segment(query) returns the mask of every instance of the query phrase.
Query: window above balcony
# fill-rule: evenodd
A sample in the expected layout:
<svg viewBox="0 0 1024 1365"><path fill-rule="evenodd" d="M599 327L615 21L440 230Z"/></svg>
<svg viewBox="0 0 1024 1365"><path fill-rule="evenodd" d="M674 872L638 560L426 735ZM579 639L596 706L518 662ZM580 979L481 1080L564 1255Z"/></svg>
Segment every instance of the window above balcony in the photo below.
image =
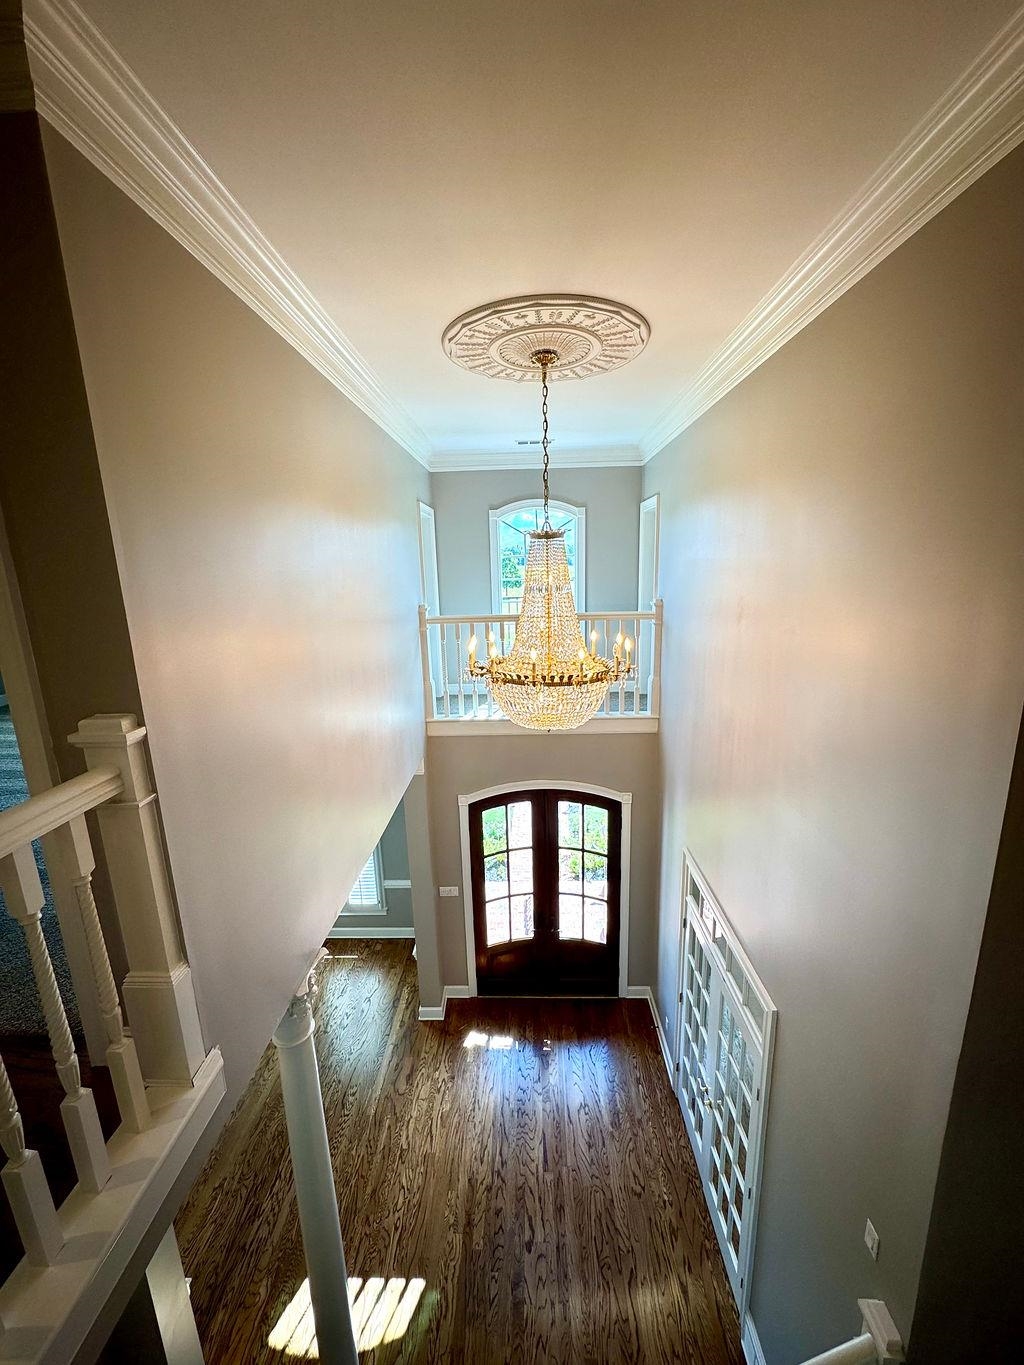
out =
<svg viewBox="0 0 1024 1365"><path fill-rule="evenodd" d="M540 529L543 522L543 504L539 498L514 502L490 511L490 553L491 609L496 614L514 614L519 611L530 532ZM575 599L581 611L585 605L586 517L585 508L553 500L550 504L550 518L553 529L565 531L565 545Z"/></svg>

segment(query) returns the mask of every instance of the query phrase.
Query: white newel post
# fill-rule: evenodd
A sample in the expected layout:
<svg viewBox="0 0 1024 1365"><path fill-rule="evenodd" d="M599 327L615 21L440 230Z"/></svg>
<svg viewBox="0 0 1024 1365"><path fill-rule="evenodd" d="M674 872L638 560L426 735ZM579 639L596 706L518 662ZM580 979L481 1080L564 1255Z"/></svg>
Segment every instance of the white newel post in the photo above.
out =
<svg viewBox="0 0 1024 1365"><path fill-rule="evenodd" d="M83 750L89 770L110 765L119 768L124 786L123 792L96 810L110 874L129 969L121 990L145 1082L190 1083L206 1057L189 966L184 955L167 868L155 796L143 745L146 732L131 714L108 714L84 719L68 741Z"/></svg>
<svg viewBox="0 0 1024 1365"><path fill-rule="evenodd" d="M272 1036L279 1059L283 1097L302 1235L320 1360L330 1365L359 1365L347 1289L347 1275L314 1041L314 1021L308 992L295 997Z"/></svg>

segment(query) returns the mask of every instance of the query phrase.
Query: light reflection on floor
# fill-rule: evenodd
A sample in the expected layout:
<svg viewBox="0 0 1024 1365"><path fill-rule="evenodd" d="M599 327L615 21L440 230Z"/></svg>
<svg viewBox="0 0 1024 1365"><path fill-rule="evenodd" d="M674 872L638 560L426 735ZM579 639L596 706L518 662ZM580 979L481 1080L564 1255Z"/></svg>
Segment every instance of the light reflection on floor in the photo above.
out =
<svg viewBox="0 0 1024 1365"><path fill-rule="evenodd" d="M422 1278L372 1277L365 1280L358 1277L348 1277L348 1293L357 1348L361 1352L401 1339L407 1330L426 1287ZM268 1339L268 1346L289 1356L310 1360L319 1359L308 1279L306 1279L282 1313Z"/></svg>
<svg viewBox="0 0 1024 1365"><path fill-rule="evenodd" d="M484 1048L490 1050L511 1050L515 1044L513 1037L506 1035L491 1035L474 1030L470 1030L464 1040L463 1047L467 1049L478 1048Z"/></svg>

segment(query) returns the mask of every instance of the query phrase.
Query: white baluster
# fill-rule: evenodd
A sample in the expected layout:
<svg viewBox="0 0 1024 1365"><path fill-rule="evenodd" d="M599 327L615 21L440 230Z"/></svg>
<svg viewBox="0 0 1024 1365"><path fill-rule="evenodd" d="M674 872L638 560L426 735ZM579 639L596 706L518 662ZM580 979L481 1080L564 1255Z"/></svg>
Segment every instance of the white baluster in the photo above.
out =
<svg viewBox="0 0 1024 1365"><path fill-rule="evenodd" d="M150 1112L134 1040L125 1033L119 999L92 889L92 876L95 860L84 817L77 817L59 832L62 838L62 854L75 894L87 946L103 1024L108 1042L105 1059L110 1072L122 1120L131 1131L140 1132L149 1124Z"/></svg>
<svg viewBox="0 0 1024 1365"><path fill-rule="evenodd" d="M600 647L600 654L607 660L611 661L610 634L610 625L609 618L605 617L601 622L602 639ZM606 717L611 714L610 706L611 686L605 692L600 711Z"/></svg>
<svg viewBox="0 0 1024 1365"><path fill-rule="evenodd" d="M441 646L440 650L441 658L442 688L444 715L446 719L451 719L451 702L449 693L448 674L448 649L447 626L443 624L440 628L441 640Z"/></svg>
<svg viewBox="0 0 1024 1365"><path fill-rule="evenodd" d="M648 634L648 641L646 653L649 663L646 691L647 702L646 709L646 714L653 715L654 697L654 666L656 641L655 640L655 629L656 623L652 621L644 622L644 626Z"/></svg>
<svg viewBox="0 0 1024 1365"><path fill-rule="evenodd" d="M464 699L464 670L462 644L462 622L457 622L455 627L456 635L456 674L458 690L457 697L457 714L460 719L465 715Z"/></svg>
<svg viewBox="0 0 1024 1365"><path fill-rule="evenodd" d="M83 1189L96 1192L103 1188L110 1176L110 1165L91 1090L82 1087L78 1059L41 925L41 914L45 900L31 845L26 845L0 860L0 887L3 891L8 913L20 924L24 933L58 1076L66 1094L60 1108L79 1182Z"/></svg>
<svg viewBox="0 0 1024 1365"><path fill-rule="evenodd" d="M36 1266L46 1266L54 1263L63 1247L64 1238L38 1153L25 1146L23 1125L6 1067L0 1057L0 1145L8 1159L0 1174L29 1263Z"/></svg>
<svg viewBox="0 0 1024 1365"><path fill-rule="evenodd" d="M620 675L618 686L618 709L620 717L625 711L624 697L625 699L625 681L624 676ZM617 635L624 636L622 619L620 616L618 622ZM623 660L624 658L624 644L623 646Z"/></svg>

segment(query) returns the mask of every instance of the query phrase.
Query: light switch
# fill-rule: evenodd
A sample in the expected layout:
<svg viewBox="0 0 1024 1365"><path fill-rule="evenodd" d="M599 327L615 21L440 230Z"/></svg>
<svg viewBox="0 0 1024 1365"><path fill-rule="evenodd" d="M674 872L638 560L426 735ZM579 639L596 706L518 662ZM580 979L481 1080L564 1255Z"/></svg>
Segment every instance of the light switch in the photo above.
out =
<svg viewBox="0 0 1024 1365"><path fill-rule="evenodd" d="M877 1261L879 1252L879 1237L870 1219L868 1219L865 1227L864 1238L865 1244L873 1260Z"/></svg>
<svg viewBox="0 0 1024 1365"><path fill-rule="evenodd" d="M447 898L457 898L459 895L459 886L440 886L438 889L439 896Z"/></svg>

